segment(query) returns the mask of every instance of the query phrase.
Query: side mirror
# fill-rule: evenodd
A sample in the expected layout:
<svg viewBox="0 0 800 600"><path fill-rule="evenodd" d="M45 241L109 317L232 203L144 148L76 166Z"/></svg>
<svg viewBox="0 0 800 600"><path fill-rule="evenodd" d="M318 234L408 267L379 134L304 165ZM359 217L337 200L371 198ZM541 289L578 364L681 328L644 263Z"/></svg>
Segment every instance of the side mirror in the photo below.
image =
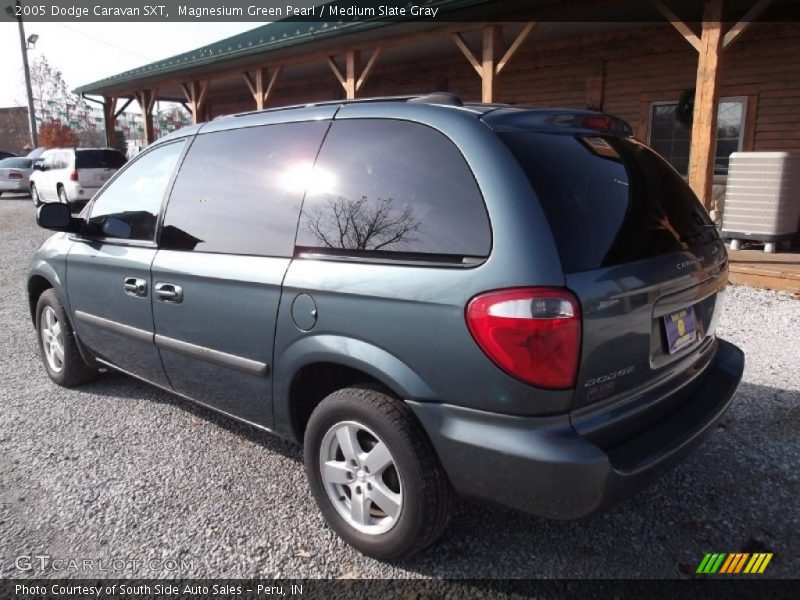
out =
<svg viewBox="0 0 800 600"><path fill-rule="evenodd" d="M44 171L43 162L41 161L35 161L33 165L33 170L42 171Z"/></svg>
<svg viewBox="0 0 800 600"><path fill-rule="evenodd" d="M36 219L39 226L43 228L58 231L72 232L77 233L79 230L79 220L73 219L68 205L59 203L44 203L38 208Z"/></svg>

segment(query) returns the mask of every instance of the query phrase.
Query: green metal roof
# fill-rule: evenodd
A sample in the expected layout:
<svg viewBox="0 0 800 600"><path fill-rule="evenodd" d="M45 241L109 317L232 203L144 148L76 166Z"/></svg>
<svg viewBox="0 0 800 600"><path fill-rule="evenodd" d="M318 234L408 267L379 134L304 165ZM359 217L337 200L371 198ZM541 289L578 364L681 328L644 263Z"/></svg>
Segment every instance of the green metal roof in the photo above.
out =
<svg viewBox="0 0 800 600"><path fill-rule="evenodd" d="M200 66L222 63L226 61L264 53L356 32L372 29L396 23L402 20L359 20L332 22L313 22L282 19L193 50L138 67L76 88L75 93L94 93L104 89L181 71ZM430 0L422 4L428 7L438 7L442 13L486 3L490 0ZM361 1L358 6L378 5L378 2Z"/></svg>

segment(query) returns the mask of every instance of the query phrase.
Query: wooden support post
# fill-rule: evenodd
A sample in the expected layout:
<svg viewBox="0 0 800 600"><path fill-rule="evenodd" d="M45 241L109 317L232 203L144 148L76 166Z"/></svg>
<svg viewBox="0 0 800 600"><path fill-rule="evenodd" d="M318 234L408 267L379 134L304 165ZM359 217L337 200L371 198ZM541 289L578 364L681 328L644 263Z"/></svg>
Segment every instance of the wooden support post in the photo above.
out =
<svg viewBox="0 0 800 600"><path fill-rule="evenodd" d="M182 83L181 86L187 101L193 119L193 123L197 124L203 121L205 113L204 109L205 107L206 94L208 87L208 80L203 81L193 81L186 83Z"/></svg>
<svg viewBox="0 0 800 600"><path fill-rule="evenodd" d="M360 55L360 51L348 50L345 55L345 73L342 72L333 57L330 56L326 57L326 61L339 82L343 88L347 99L355 99L357 93L365 83L369 76L382 51L382 47L377 47L373 51L366 65L359 75Z"/></svg>
<svg viewBox="0 0 800 600"><path fill-rule="evenodd" d="M722 16L724 0L707 0L704 12L698 64L691 141L689 172L689 184L707 208L711 205L716 143L718 103L723 53Z"/></svg>
<svg viewBox="0 0 800 600"><path fill-rule="evenodd" d="M537 22L528 22L522 29L505 53L502 53L502 27L498 25L488 25L483 29L482 52L480 62L469 48L461 34L456 32L451 34L453 41L481 78L482 82L482 102L493 103L498 96L496 79L525 41L536 26Z"/></svg>
<svg viewBox="0 0 800 600"><path fill-rule="evenodd" d="M723 12L724 0L706 0L703 17L702 31L700 37L660 0L649 0L698 52L698 61L694 109L691 138L689 170L689 184L707 208L711 205L716 147L718 104L723 64L724 51L766 10L773 0L757 0L738 23L734 25L723 35Z"/></svg>
<svg viewBox="0 0 800 600"><path fill-rule="evenodd" d="M103 97L103 107L104 123L106 138L106 145L113 148L116 144L116 135L115 131L117 98L113 97Z"/></svg>
<svg viewBox="0 0 800 600"><path fill-rule="evenodd" d="M588 65L588 72L586 82L586 109L591 110L602 111L604 99L604 77L605 65L604 61L598 61Z"/></svg>
<svg viewBox="0 0 800 600"><path fill-rule="evenodd" d="M242 73L244 79L256 103L256 109L260 111L264 109L273 90L277 80L283 68L281 64L273 68L271 75L269 75L269 68L258 68L255 72L255 77L253 77L246 71Z"/></svg>
<svg viewBox="0 0 800 600"><path fill-rule="evenodd" d="M355 99L357 78L356 72L358 68L358 64L360 59L360 53L356 51L350 50L346 52L345 59L346 72L345 75L345 83L344 87L347 99Z"/></svg>
<svg viewBox="0 0 800 600"><path fill-rule="evenodd" d="M152 111L156 100L156 91L154 88L137 91L135 95L141 110L144 124L145 140L145 145L148 145L155 141L154 132Z"/></svg>
<svg viewBox="0 0 800 600"><path fill-rule="evenodd" d="M496 62L501 53L502 35L502 28L497 25L490 25L484 28L483 34L481 76L482 80L482 102L489 103L493 102L496 94L495 79L495 70Z"/></svg>

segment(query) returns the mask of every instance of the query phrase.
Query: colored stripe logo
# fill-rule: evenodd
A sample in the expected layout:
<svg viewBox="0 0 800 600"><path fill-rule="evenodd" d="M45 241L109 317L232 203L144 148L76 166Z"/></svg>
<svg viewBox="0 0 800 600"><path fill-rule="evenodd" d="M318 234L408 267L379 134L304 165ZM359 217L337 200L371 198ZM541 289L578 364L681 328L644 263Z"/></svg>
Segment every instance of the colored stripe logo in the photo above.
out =
<svg viewBox="0 0 800 600"><path fill-rule="evenodd" d="M738 574L742 573L749 574L762 574L773 557L773 553L706 553L696 571L699 574Z"/></svg>

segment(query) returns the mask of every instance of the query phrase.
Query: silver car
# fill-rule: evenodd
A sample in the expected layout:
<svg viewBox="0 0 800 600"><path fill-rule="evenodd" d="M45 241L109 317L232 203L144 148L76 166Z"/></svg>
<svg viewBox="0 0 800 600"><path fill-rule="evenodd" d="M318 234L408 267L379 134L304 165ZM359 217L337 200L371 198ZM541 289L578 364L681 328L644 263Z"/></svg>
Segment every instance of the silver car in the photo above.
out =
<svg viewBox="0 0 800 600"><path fill-rule="evenodd" d="M34 159L22 157L11 157L0 160L0 195L5 192L12 193L23 193L27 194L29 191L29 179L33 169Z"/></svg>

